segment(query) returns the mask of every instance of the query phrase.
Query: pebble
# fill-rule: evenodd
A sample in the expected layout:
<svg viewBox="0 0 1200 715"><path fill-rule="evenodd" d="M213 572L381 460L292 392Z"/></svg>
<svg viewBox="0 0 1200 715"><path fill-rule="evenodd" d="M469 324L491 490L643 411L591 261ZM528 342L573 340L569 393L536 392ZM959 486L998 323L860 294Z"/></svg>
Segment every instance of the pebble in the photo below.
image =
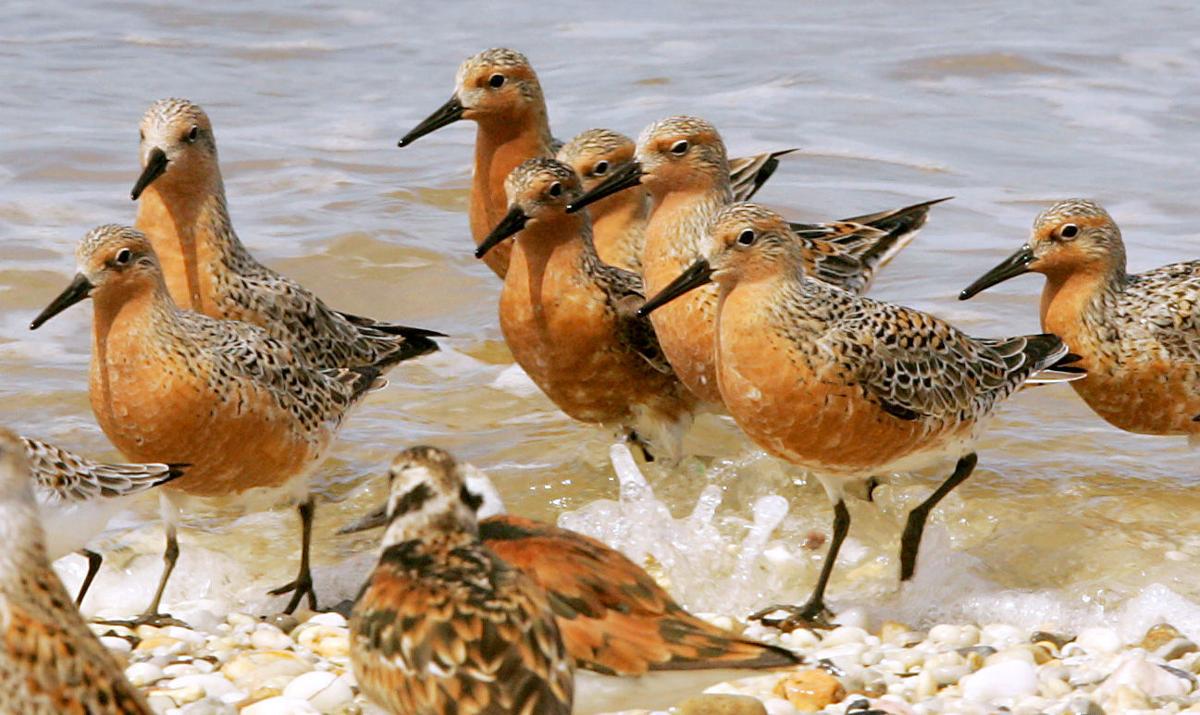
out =
<svg viewBox="0 0 1200 715"><path fill-rule="evenodd" d="M1111 628L1101 627L1092 627L1084 629L1080 632L1073 645L1078 646L1090 654L1110 654L1118 652L1122 645L1122 640L1117 632Z"/></svg>
<svg viewBox="0 0 1200 715"><path fill-rule="evenodd" d="M354 695L350 686L335 673L328 671L311 671L292 680L283 691L283 696L303 699L322 712L332 712L353 700Z"/></svg>
<svg viewBox="0 0 1200 715"><path fill-rule="evenodd" d="M678 715L769 715L766 706L759 700L750 696L722 694L706 694L687 699L674 708L674 712Z"/></svg>
<svg viewBox="0 0 1200 715"><path fill-rule="evenodd" d="M977 703L988 703L1005 699L1013 699L1035 694L1038 687L1036 671L1032 663L1021 660L1008 660L992 665L986 666L978 671L963 678L961 687L964 698Z"/></svg>
<svg viewBox="0 0 1200 715"><path fill-rule="evenodd" d="M284 696L275 696L258 702L241 709L239 715L319 715L320 711L304 699Z"/></svg>
<svg viewBox="0 0 1200 715"><path fill-rule="evenodd" d="M774 694L785 699L801 712L817 712L832 703L840 701L845 695L844 687L835 677L822 670L800 670L787 674L774 688Z"/></svg>
<svg viewBox="0 0 1200 715"><path fill-rule="evenodd" d="M1179 697L1191 691L1191 684L1186 680L1173 674L1135 654L1127 654L1120 664L1098 690L1101 695L1111 695L1121 688L1126 686L1150 698Z"/></svg>

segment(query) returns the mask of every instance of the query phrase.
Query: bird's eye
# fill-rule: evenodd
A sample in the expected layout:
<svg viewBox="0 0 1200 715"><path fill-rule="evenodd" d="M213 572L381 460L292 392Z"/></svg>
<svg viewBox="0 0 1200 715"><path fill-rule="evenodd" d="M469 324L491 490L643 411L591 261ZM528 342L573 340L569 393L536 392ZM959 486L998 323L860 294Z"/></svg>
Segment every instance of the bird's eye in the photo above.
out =
<svg viewBox="0 0 1200 715"><path fill-rule="evenodd" d="M132 251L128 248L122 248L115 254L114 261L116 265L127 265L132 259Z"/></svg>
<svg viewBox="0 0 1200 715"><path fill-rule="evenodd" d="M593 175L598 176L604 175L608 171L609 167L609 163L605 160L601 160L594 165L593 171Z"/></svg>
<svg viewBox="0 0 1200 715"><path fill-rule="evenodd" d="M1078 226L1074 224L1064 224L1059 230L1058 234L1060 238L1070 240L1078 236L1079 230Z"/></svg>
<svg viewBox="0 0 1200 715"><path fill-rule="evenodd" d="M143 142L145 138L143 130L139 130L139 140Z"/></svg>
<svg viewBox="0 0 1200 715"><path fill-rule="evenodd" d="M489 85L493 88L499 88L503 86L506 80L505 76L501 74L492 74L488 81Z"/></svg>
<svg viewBox="0 0 1200 715"><path fill-rule="evenodd" d="M186 140L189 144L195 142L199 134L199 130L198 126L193 125L186 136Z"/></svg>
<svg viewBox="0 0 1200 715"><path fill-rule="evenodd" d="M737 243L744 246L749 246L753 244L756 239L756 233L751 229L744 229L738 236Z"/></svg>
<svg viewBox="0 0 1200 715"><path fill-rule="evenodd" d="M678 155L683 155L689 148L689 142L686 140L679 140L673 144L670 148L671 153Z"/></svg>
<svg viewBox="0 0 1200 715"><path fill-rule="evenodd" d="M563 188L561 182L556 181L550 185L548 190L548 194L553 197L558 197L562 194Z"/></svg>

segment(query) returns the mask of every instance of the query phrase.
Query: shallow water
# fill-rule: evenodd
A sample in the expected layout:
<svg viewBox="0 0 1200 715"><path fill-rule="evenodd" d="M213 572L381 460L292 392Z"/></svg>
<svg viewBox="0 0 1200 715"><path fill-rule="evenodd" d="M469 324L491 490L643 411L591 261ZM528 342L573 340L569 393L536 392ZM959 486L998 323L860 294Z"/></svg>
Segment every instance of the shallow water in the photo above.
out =
<svg viewBox="0 0 1200 715"><path fill-rule="evenodd" d="M952 194L914 245L882 272L872 294L938 313L978 335L1035 332L1038 278L1019 279L963 304L956 292L1019 245L1040 206L1077 194L1102 200L1124 228L1134 271L1200 254L1193 227L1200 13L1188 3L1160 3L1131 12L1120 2L988 5L866 2L847 7L776 2L731 14L726 5L610 3L605 15L481 3L406 3L402 10L347 3L311 3L288 9L258 1L169 8L136 0L120 3L8 2L0 18L0 325L0 422L90 455L114 456L93 421L86 397L89 311L78 307L31 334L25 325L70 279L76 240L94 224L133 221L129 189L138 173L136 123L150 101L183 95L204 105L214 120L235 227L258 257L309 286L338 308L451 333L441 354L403 365L350 422L319 478L318 560L330 599L351 594L374 537L338 538L332 532L381 498L381 467L397 449L418 442L438 443L489 471L513 511L549 519L586 507L572 524L594 530L613 522L594 513L618 495L604 432L569 421L539 394L495 386L510 364L494 315L499 283L471 254L465 212L473 128L454 125L399 151L395 140L449 96L457 63L482 48L503 44L524 50L539 71L559 137L599 124L635 134L651 120L675 113L698 113L718 124L733 154L799 145L759 197L798 220L835 218ZM1183 440L1135 436L1105 426L1066 388L1048 387L1022 393L1004 407L980 445L980 470L935 514L918 583L897 592L895 550L904 512L932 489L936 475L905 475L877 491L875 504L855 503L850 546L830 589L833 603L918 620L947 616L1075 623L1117 617L1126 602L1160 610L1200 632L1200 612L1186 600L1200 598L1197 466ZM819 487L756 453L727 423L711 419L700 432L713 467L694 460L671 472L647 469L651 485L677 518L688 515L706 484L724 493L709 543L737 549L757 498L775 492L787 498L791 511L775 537L800 557L762 566L756 593L738 593L737 609L805 594L821 553L798 547L810 530L827 531L831 512ZM193 516L170 601L216 592L248 599L291 576L296 525L290 510L235 519L227 514ZM158 565L154 499L147 498L127 521L140 528L114 538L115 557L90 608L118 607L143 598ZM729 610L721 560L673 563L668 548L655 557L679 596L694 607ZM631 518L631 534L662 539L653 522ZM700 549L701 536L683 536L683 551Z"/></svg>

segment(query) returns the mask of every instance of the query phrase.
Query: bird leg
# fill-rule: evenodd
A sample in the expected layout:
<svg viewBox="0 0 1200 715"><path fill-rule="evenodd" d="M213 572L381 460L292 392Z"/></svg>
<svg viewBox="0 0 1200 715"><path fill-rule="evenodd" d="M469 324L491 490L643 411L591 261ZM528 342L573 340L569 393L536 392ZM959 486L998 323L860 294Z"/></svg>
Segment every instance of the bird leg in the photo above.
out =
<svg viewBox="0 0 1200 715"><path fill-rule="evenodd" d="M655 457L651 452L645 440L639 435L637 431L630 429L626 434L626 441L631 444L636 445L640 450L646 463L651 463L655 461Z"/></svg>
<svg viewBox="0 0 1200 715"><path fill-rule="evenodd" d="M902 536L900 556L901 560L901 581L907 581L913 576L919 549L926 521L933 508L948 494L972 473L977 463L977 454L971 453L959 459L953 472L948 479L923 502L909 513L905 529Z"/></svg>
<svg viewBox="0 0 1200 715"><path fill-rule="evenodd" d="M85 548L77 551L78 554L86 558L88 562L88 570L83 580L75 600L76 609L80 607L96 575L102 564L103 559L101 555L94 551Z"/></svg>
<svg viewBox="0 0 1200 715"><path fill-rule="evenodd" d="M291 592L292 596L283 613L292 614L297 608L302 600L307 597L309 608L317 611L317 601L310 569L310 548L313 522L315 511L315 501L311 495L297 507L301 521L302 531L302 547L299 573L293 581L268 592L273 596L281 595Z"/></svg>
<svg viewBox="0 0 1200 715"><path fill-rule="evenodd" d="M850 515L844 501L840 498L834 505L834 518L832 539L816 585L807 602L800 606L788 605L775 605L761 610L751 615L750 619L757 620L768 626L776 627L786 632L790 632L800 627L830 627L828 617L833 615L825 606L824 597L826 588L831 576L836 559L850 526ZM770 614L781 610L789 614L783 618L765 618Z"/></svg>
<svg viewBox="0 0 1200 715"><path fill-rule="evenodd" d="M107 625L118 625L134 628L139 625L149 625L160 627L170 625L187 626L187 624L166 614L159 612L161 601L170 577L175 567L179 554L179 549L176 528L173 524L169 523L165 526L166 538L166 545L163 556L164 566L155 594L150 604L142 614L131 620L101 620L96 622Z"/></svg>

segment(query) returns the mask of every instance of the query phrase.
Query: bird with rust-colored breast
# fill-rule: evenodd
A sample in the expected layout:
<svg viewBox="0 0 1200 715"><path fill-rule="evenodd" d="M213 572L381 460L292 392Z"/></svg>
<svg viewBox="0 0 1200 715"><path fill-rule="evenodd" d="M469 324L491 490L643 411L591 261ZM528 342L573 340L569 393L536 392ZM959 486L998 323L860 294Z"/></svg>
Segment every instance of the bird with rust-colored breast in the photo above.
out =
<svg viewBox="0 0 1200 715"><path fill-rule="evenodd" d="M178 306L216 318L252 323L289 346L308 364L321 368L372 367L385 370L399 363L437 350L437 332L334 311L309 289L259 262L242 243L231 224L212 124L202 107L182 98L159 99L145 112L140 125L140 156L143 169L130 195L139 202L135 227L149 237L160 260L168 289Z"/></svg>
<svg viewBox="0 0 1200 715"><path fill-rule="evenodd" d="M606 178L568 208L574 212L621 191L644 185L652 200L652 211L646 225L641 269L648 293L660 291L683 270L708 251L707 228L714 213L735 200L724 142L712 123L695 117L676 116L649 125L639 139L634 159L612 170ZM827 224L793 224L793 228L803 239L808 275L856 292L866 291L876 271L907 245L925 221L932 201L900 209L862 216ZM712 351L717 293L715 286L699 289L656 312L652 321L666 357L682 382L698 397L708 403L720 404Z"/></svg>
<svg viewBox="0 0 1200 715"><path fill-rule="evenodd" d="M789 651L749 639L713 625L687 612L644 570L617 551L590 537L523 517L503 514L480 520L477 534L484 547L544 590L567 652L576 662L575 714L639 708L664 708L715 683L799 665L801 659ZM430 473L459 472L456 483L463 483L466 467L440 449L409 450L409 464L418 464ZM355 532L387 524L387 510L379 509L342 532Z"/></svg>
<svg viewBox="0 0 1200 715"><path fill-rule="evenodd" d="M117 661L90 631L48 561L28 457L29 445L8 430L0 429L0 538L3 544L3 556L0 560L0 712L24 715L149 715L153 712L141 694L127 681Z"/></svg>
<svg viewBox="0 0 1200 715"><path fill-rule="evenodd" d="M851 519L843 498L846 483L882 473L911 470L952 458L957 463L950 477L909 514L900 549L901 580L912 577L925 524L931 510L973 471L978 459L972 447L986 420L1001 402L1025 384L1079 379L1082 372L1066 364L1076 359L1058 337L1049 334L993 339L972 338L930 314L858 296L806 276L806 257L789 224L777 214L758 205L742 203L719 210L709 228L713 252L697 260L642 308L647 313L711 281L719 286L714 349L716 375L725 406L745 433L766 452L811 471L823 485L836 511L832 539L817 584L805 605L783 607L787 617L766 619L788 626L825 621L825 589ZM761 619L781 609L773 607L755 616Z"/></svg>
<svg viewBox="0 0 1200 715"><path fill-rule="evenodd" d="M512 256L499 303L500 326L514 359L546 395L572 419L616 427L644 448L647 440L673 457L679 456L681 440L690 423L695 400L679 382L663 358L650 321L634 314L644 298L641 278L634 273L603 263L596 253L587 214L567 213L566 206L581 195L580 179L570 167L553 159L528 159L508 177L509 211L475 252L481 258L500 243L514 236Z"/></svg>
<svg viewBox="0 0 1200 715"><path fill-rule="evenodd" d="M314 503L309 493L309 476L323 458L345 415L367 392L381 384L378 368L318 369L301 360L293 349L252 324L217 319L180 309L171 298L150 240L136 229L109 224L91 230L80 243L76 253L79 274L30 324L33 330L72 305L91 298L93 310L89 395L93 411L106 436L128 459L189 465L185 474L164 486L164 493L175 507L186 507L190 498L205 498L259 509L285 497L299 503L302 530L298 578L273 594L293 593L285 612L293 612L304 597L316 608L309 561ZM170 512L166 527L167 541L162 578L144 618L156 619L164 590L179 554L175 523L177 512Z"/></svg>
<svg viewBox="0 0 1200 715"><path fill-rule="evenodd" d="M1132 275L1126 270L1126 252L1119 227L1105 209L1094 201L1074 199L1058 202L1040 213L1034 223L1031 239L1015 253L960 293L964 301L995 284L1032 271L1046 276L1039 312L1043 329L1063 337L1089 375L1071 385L1096 414L1118 428L1140 434L1186 436L1192 446L1200 446L1200 260L1175 263Z"/></svg>

